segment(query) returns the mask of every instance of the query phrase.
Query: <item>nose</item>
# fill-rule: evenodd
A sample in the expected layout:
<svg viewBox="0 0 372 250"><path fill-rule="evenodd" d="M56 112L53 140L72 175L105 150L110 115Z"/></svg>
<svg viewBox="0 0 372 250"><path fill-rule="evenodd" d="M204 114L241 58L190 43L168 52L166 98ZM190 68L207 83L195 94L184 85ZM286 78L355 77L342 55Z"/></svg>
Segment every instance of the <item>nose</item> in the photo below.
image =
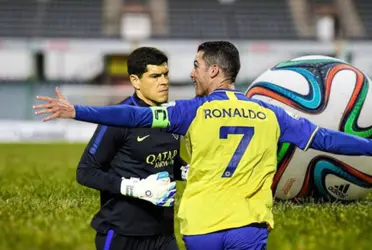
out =
<svg viewBox="0 0 372 250"><path fill-rule="evenodd" d="M164 74L160 77L162 78L160 80L162 81L160 81L162 85L168 85L169 83L169 81L168 76L167 78Z"/></svg>
<svg viewBox="0 0 372 250"><path fill-rule="evenodd" d="M194 81L194 77L195 79L194 75L195 75L194 69L193 69L190 74L190 78Z"/></svg>

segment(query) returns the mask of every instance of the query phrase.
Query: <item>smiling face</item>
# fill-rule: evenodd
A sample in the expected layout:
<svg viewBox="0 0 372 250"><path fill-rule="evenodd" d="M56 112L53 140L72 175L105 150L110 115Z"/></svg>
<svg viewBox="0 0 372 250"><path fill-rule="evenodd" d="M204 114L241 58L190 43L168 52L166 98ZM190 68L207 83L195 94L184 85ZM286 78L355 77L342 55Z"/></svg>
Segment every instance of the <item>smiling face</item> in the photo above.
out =
<svg viewBox="0 0 372 250"><path fill-rule="evenodd" d="M139 98L146 102L148 104L153 106L162 104L168 102L168 95L169 83L168 72L169 72L167 62L159 65L152 65L150 64L146 66L146 71L140 78L136 75L130 75L130 79L134 87Z"/></svg>
<svg viewBox="0 0 372 250"><path fill-rule="evenodd" d="M209 71L210 67L207 63L203 58L204 52L202 51L198 51L195 58L194 62L194 66L190 76L195 86L195 95L198 96L203 96L208 94L208 88L210 84L210 73Z"/></svg>

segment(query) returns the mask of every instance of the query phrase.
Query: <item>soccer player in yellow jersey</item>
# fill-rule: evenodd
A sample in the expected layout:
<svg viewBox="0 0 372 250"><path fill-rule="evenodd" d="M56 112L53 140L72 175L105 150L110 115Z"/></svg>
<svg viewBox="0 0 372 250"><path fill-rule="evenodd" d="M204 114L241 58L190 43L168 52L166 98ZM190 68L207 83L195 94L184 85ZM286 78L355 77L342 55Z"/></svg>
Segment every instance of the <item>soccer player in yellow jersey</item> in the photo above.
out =
<svg viewBox="0 0 372 250"><path fill-rule="evenodd" d="M338 154L359 155L372 155L372 141L335 131L320 128L306 119L294 117L278 107L260 101L247 98L244 94L234 89L233 84L240 68L239 53L235 46L228 42L205 42L199 46L191 76L194 83L197 97L190 100L179 100L162 107L139 108L125 105L102 107L95 107L72 105L57 91L57 99L46 97L37 97L49 103L34 106L34 108L45 108L35 114L53 113L44 121L59 118L73 118L77 120L97 123L112 126L166 128L169 132L185 135L192 155L186 188L180 204L179 215L183 237L187 250L266 249L269 227L273 228L274 224L272 211L273 199L271 188L273 177L276 170L278 142L290 142L305 150L311 148Z"/></svg>

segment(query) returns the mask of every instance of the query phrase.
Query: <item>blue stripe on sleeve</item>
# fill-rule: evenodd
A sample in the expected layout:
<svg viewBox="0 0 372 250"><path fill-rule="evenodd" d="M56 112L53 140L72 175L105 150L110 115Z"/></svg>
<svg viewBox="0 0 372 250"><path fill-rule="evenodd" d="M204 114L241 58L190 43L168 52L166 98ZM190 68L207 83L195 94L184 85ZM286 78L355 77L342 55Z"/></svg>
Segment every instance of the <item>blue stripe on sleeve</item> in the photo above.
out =
<svg viewBox="0 0 372 250"><path fill-rule="evenodd" d="M101 126L99 131L93 143L93 144L89 150L90 155L91 154L95 154L98 147L107 129L107 126Z"/></svg>
<svg viewBox="0 0 372 250"><path fill-rule="evenodd" d="M107 129L107 126L101 126L100 130L97 135L93 143L93 144L89 150L90 155L91 154L95 154L98 147ZM129 98L125 100L120 104L126 104L130 105L132 100L133 101L135 101L131 98Z"/></svg>
<svg viewBox="0 0 372 250"><path fill-rule="evenodd" d="M107 234L105 243L104 248L104 250L109 250L111 245L112 240L114 235L114 231L113 230L109 230Z"/></svg>

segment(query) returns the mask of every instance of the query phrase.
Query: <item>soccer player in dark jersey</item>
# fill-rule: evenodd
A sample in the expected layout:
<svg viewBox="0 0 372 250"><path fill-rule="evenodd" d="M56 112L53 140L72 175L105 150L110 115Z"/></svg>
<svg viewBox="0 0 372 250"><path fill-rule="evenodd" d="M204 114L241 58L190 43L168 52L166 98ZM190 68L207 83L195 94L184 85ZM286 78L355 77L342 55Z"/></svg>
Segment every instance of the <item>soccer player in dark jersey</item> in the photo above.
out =
<svg viewBox="0 0 372 250"><path fill-rule="evenodd" d="M179 157L180 143L179 135L168 133L163 129L107 127L99 125L85 150L77 168L77 180L80 184L100 191L101 204L100 209L91 222L92 227L97 231L95 240L97 250L109 249L114 250L151 250L155 249L174 250L178 249L174 234L174 211L173 204L154 204L146 200L145 191L154 192L152 182L148 183L148 190L137 186L138 181L145 180L150 176L156 178L164 171L168 172L170 176L159 176L169 179L173 182L175 178L181 179L180 167L188 165ZM157 106L168 101L168 91L169 87L167 57L164 53L155 48L147 47L142 47L133 51L128 58L128 75L136 93L125 99L121 104L143 107Z"/></svg>

